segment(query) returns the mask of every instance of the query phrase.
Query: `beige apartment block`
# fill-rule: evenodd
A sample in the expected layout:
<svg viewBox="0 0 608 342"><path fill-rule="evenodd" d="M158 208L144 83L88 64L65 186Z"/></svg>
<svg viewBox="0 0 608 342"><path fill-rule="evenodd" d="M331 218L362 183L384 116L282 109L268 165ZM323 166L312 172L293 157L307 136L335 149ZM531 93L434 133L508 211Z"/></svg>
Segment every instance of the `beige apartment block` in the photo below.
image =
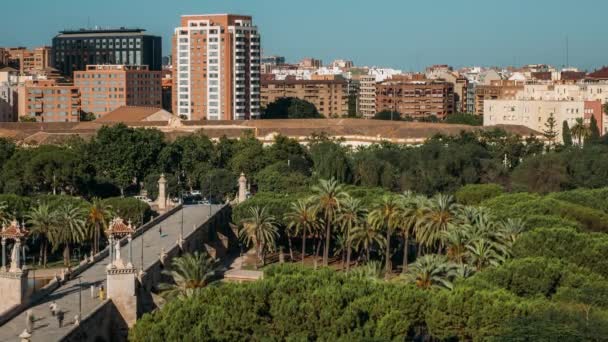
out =
<svg viewBox="0 0 608 342"><path fill-rule="evenodd" d="M376 76L372 75L365 75L360 77L359 107L359 113L365 118L373 118L376 113Z"/></svg>
<svg viewBox="0 0 608 342"><path fill-rule="evenodd" d="M496 81L491 81L489 85L478 85L475 89L475 114L480 115L484 115L484 102L487 100L511 100L516 98L517 92L524 88L524 82L504 80L500 80Z"/></svg>
<svg viewBox="0 0 608 342"><path fill-rule="evenodd" d="M180 27L175 29L173 40L173 53L174 63L172 97L174 114L193 120L241 120L260 117L260 35L250 16L226 14L212 14L210 15L185 15L181 17Z"/></svg>
<svg viewBox="0 0 608 342"><path fill-rule="evenodd" d="M348 92L347 81L340 76L336 76L332 75L328 76L313 75L311 80L298 80L293 77L289 77L284 80L266 79L262 80L261 97L261 102L262 106L266 107L271 103L281 98L291 97L301 99L313 103L319 112L326 117L346 116L348 113Z"/></svg>
<svg viewBox="0 0 608 342"><path fill-rule="evenodd" d="M556 130L560 133L558 139L561 143L561 130L563 121L567 121L571 128L578 118L583 118L587 124L591 116L595 116L596 120L601 117L601 105L599 101L540 100L489 100L484 102L484 126L503 125L521 125L537 131L542 132L547 129L545 125L552 114L555 119L557 124ZM598 120L598 124L601 133L603 130L603 124L601 120Z"/></svg>
<svg viewBox="0 0 608 342"><path fill-rule="evenodd" d="M74 71L74 85L79 89L82 100L82 111L92 113L99 117L122 106L137 106L162 108L161 71L150 71L148 65L88 65L85 71Z"/></svg>

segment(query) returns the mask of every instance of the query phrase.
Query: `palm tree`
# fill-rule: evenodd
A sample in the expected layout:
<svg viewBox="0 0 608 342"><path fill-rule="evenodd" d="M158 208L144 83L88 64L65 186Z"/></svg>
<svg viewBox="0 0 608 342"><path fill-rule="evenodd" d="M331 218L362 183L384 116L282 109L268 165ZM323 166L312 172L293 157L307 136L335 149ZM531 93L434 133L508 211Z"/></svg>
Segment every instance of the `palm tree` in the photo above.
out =
<svg viewBox="0 0 608 342"><path fill-rule="evenodd" d="M467 246L470 241L469 232L470 226L466 225L452 227L446 231L442 235L442 240L444 244L447 248L447 256L449 260L458 264L462 266L465 262L465 258L467 251Z"/></svg>
<svg viewBox="0 0 608 342"><path fill-rule="evenodd" d="M415 232L417 228L421 223L425 213L425 203L428 201L426 197L414 195L411 191L406 191L401 195L399 206L399 225L404 241L403 252L402 273L406 273L408 268L409 240L410 236Z"/></svg>
<svg viewBox="0 0 608 342"><path fill-rule="evenodd" d="M323 265L328 266L329 250L331 235L331 229L333 224L340 209L342 201L346 195L342 186L333 178L329 180L320 180L319 184L311 188L313 192L313 201L318 204L319 209L323 216L326 227L325 228L325 240L323 258Z"/></svg>
<svg viewBox="0 0 608 342"><path fill-rule="evenodd" d="M257 258L264 266L266 252L269 250L273 250L278 233L277 223L274 216L267 214L266 207L260 208L258 206L249 208L250 217L241 220L239 234L240 238L248 245L253 244L255 249Z"/></svg>
<svg viewBox="0 0 608 342"><path fill-rule="evenodd" d="M416 237L420 244L428 248L436 247L439 243L439 250L443 249L443 244L441 240L442 235L456 220L456 213L458 206L454 201L452 196L448 195L438 194L429 201L421 224L417 226L416 233Z"/></svg>
<svg viewBox="0 0 608 342"><path fill-rule="evenodd" d="M407 281L415 283L417 287L424 289L437 288L453 289L452 281L457 275L457 273L455 265L449 262L445 256L434 254L430 254L418 258L411 266L406 274L401 276L401 278Z"/></svg>
<svg viewBox="0 0 608 342"><path fill-rule="evenodd" d="M0 202L0 225L2 225L10 223L11 219L13 218L11 214L8 211L8 205L5 203L7 202Z"/></svg>
<svg viewBox="0 0 608 342"><path fill-rule="evenodd" d="M384 269L381 263L377 261L372 261L361 266L355 267L349 275L351 277L358 279L366 279L374 281L379 281L385 277Z"/></svg>
<svg viewBox="0 0 608 342"><path fill-rule="evenodd" d="M28 220L28 224L31 228L31 233L34 238L41 240L40 259L44 267L46 268L49 242L52 234L57 225L57 217L55 213L51 211L48 204L44 203L37 205L37 207L33 208L27 216Z"/></svg>
<svg viewBox="0 0 608 342"><path fill-rule="evenodd" d="M317 216L317 207L309 200L299 200L296 202L292 203L290 212L286 213L285 219L288 223L288 229L294 229L298 235L302 235L302 265L304 263L306 252L306 240L311 234L317 230L318 223Z"/></svg>
<svg viewBox="0 0 608 342"><path fill-rule="evenodd" d="M385 257L386 275L390 274L392 270L390 247L390 241L395 229L397 229L400 223L400 209L398 201L394 196L386 195L382 199L380 204L375 209L371 211L368 217L368 220L371 226L380 231L381 230L386 233Z"/></svg>
<svg viewBox="0 0 608 342"><path fill-rule="evenodd" d="M527 230L526 224L524 220L519 218L510 218L499 223L500 228L506 242L513 244L521 234Z"/></svg>
<svg viewBox="0 0 608 342"><path fill-rule="evenodd" d="M64 248L63 256L64 260L64 266L69 267L71 258L70 255L70 244L79 243L85 240L86 236L85 223L85 211L80 207L75 206L71 203L67 203L59 208L56 214L57 225L51 232L50 236L54 251L63 244Z"/></svg>
<svg viewBox="0 0 608 342"><path fill-rule="evenodd" d="M590 135L590 131L589 127L584 124L583 118L576 118L576 123L572 126L571 130L571 134L575 137L577 138L579 146L582 146L583 140L589 136Z"/></svg>
<svg viewBox="0 0 608 342"><path fill-rule="evenodd" d="M99 253L100 248L101 230L107 228L107 223L111 220L112 216L112 210L111 206L107 205L104 201L98 198L93 198L92 202L87 209L87 217L86 219L91 228L90 232L90 236L93 242L93 248L92 253L95 254Z"/></svg>
<svg viewBox="0 0 608 342"><path fill-rule="evenodd" d="M350 196L346 196L342 204L338 218L341 230L345 238L346 260L346 270L350 270L352 247L352 241L351 236L356 228L360 226L365 219L366 211L361 201Z"/></svg>
<svg viewBox="0 0 608 342"><path fill-rule="evenodd" d="M170 269L162 272L172 277L174 284L169 284L165 283L161 284L162 297L169 299L178 298L185 298L190 297L206 286L219 268L219 263L204 252L202 254L196 252L193 254L185 254L184 256L175 258L172 262Z"/></svg>
<svg viewBox="0 0 608 342"><path fill-rule="evenodd" d="M351 235L351 245L355 247L358 251L364 250L366 257L366 262L370 262L370 251L372 246L377 245L380 249L384 248L386 241L381 231L376 230L366 222L361 223L363 224L354 229Z"/></svg>
<svg viewBox="0 0 608 342"><path fill-rule="evenodd" d="M501 264L505 259L499 252L495 243L484 239L477 239L470 244L466 246L468 252L467 256L470 262L475 268L478 272L479 271L486 267L491 266L496 266Z"/></svg>

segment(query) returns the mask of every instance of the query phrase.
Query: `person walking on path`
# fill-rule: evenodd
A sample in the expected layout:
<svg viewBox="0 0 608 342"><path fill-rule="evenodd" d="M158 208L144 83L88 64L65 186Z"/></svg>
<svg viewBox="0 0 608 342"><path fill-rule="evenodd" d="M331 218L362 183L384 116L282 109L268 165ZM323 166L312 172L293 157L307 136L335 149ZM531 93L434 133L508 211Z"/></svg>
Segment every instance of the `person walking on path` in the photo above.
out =
<svg viewBox="0 0 608 342"><path fill-rule="evenodd" d="M56 314L57 309L57 305L55 301L53 301L49 306L50 311L52 316L55 316Z"/></svg>
<svg viewBox="0 0 608 342"><path fill-rule="evenodd" d="M105 291L103 286L101 286L99 292L99 297L102 302L105 298Z"/></svg>
<svg viewBox="0 0 608 342"><path fill-rule="evenodd" d="M60 310L57 310L56 315L58 323L58 327L62 329L64 317L64 312Z"/></svg>
<svg viewBox="0 0 608 342"><path fill-rule="evenodd" d="M162 226L159 225L159 236L162 237Z"/></svg>
<svg viewBox="0 0 608 342"><path fill-rule="evenodd" d="M26 331L30 334L33 332L34 328L34 318L32 310L31 309L26 312Z"/></svg>

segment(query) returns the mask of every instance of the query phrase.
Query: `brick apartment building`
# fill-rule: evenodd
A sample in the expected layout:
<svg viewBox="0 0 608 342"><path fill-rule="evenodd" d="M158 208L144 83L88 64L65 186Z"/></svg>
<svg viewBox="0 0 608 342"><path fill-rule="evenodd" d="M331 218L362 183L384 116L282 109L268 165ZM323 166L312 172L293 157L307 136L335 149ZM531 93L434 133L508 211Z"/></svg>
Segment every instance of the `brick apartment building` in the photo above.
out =
<svg viewBox="0 0 608 342"><path fill-rule="evenodd" d="M10 65L18 69L20 74L28 74L49 68L51 64L50 57L51 59L51 48L46 46L34 48L33 50L29 50L23 47L13 48L8 48L5 53L7 53L7 65Z"/></svg>
<svg viewBox="0 0 608 342"><path fill-rule="evenodd" d="M82 101L82 111L92 113L99 117L122 106L162 107L161 71L151 71L147 65L88 65L85 71L74 71L74 86L79 89Z"/></svg>
<svg viewBox="0 0 608 342"><path fill-rule="evenodd" d="M319 112L326 117L339 116L344 116L348 114L348 84L346 80L339 76L327 76L313 75L311 80L299 80L292 77L288 77L284 80L278 80L270 78L265 78L262 80L261 95L261 106L266 107L271 103L281 98L290 97L301 99L313 103Z"/></svg>
<svg viewBox="0 0 608 342"><path fill-rule="evenodd" d="M213 14L211 15L182 15L180 26L175 29L173 40L173 51L174 65L172 97L174 114L196 120L204 119L211 120L239 120L260 117L260 35L250 16L226 14Z"/></svg>
<svg viewBox="0 0 608 342"><path fill-rule="evenodd" d="M18 93L19 111L19 117L27 117L32 118L39 122L78 122L80 118L81 107L80 102L80 95L77 87L70 84L63 84L59 83L55 80L38 80L36 81L28 81L19 87Z"/></svg>
<svg viewBox="0 0 608 342"><path fill-rule="evenodd" d="M418 119L426 117L435 116L440 119L444 119L446 116L454 113L454 84L438 80L424 80L426 79L413 80L405 78L394 78L376 85L376 109L378 112L385 111L397 111L403 116L407 116Z"/></svg>
<svg viewBox="0 0 608 342"><path fill-rule="evenodd" d="M475 115L484 115L484 102L487 100L512 100L516 98L517 92L524 89L524 82L505 80L498 80L496 81L491 81L489 85L477 85L475 88Z"/></svg>

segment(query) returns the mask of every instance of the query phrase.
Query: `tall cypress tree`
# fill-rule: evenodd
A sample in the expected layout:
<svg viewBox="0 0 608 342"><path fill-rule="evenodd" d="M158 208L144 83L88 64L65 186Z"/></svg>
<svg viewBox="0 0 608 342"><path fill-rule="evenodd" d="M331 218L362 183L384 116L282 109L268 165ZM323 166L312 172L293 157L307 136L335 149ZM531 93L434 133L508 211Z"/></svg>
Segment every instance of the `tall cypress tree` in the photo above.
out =
<svg viewBox="0 0 608 342"><path fill-rule="evenodd" d="M565 120L563 121L562 130L562 136L563 144L568 147L573 145L572 134L567 121Z"/></svg>
<svg viewBox="0 0 608 342"><path fill-rule="evenodd" d="M591 144L595 144L599 141L600 135L599 128L596 120L594 116L591 116L589 128L589 137L586 142L587 143Z"/></svg>

